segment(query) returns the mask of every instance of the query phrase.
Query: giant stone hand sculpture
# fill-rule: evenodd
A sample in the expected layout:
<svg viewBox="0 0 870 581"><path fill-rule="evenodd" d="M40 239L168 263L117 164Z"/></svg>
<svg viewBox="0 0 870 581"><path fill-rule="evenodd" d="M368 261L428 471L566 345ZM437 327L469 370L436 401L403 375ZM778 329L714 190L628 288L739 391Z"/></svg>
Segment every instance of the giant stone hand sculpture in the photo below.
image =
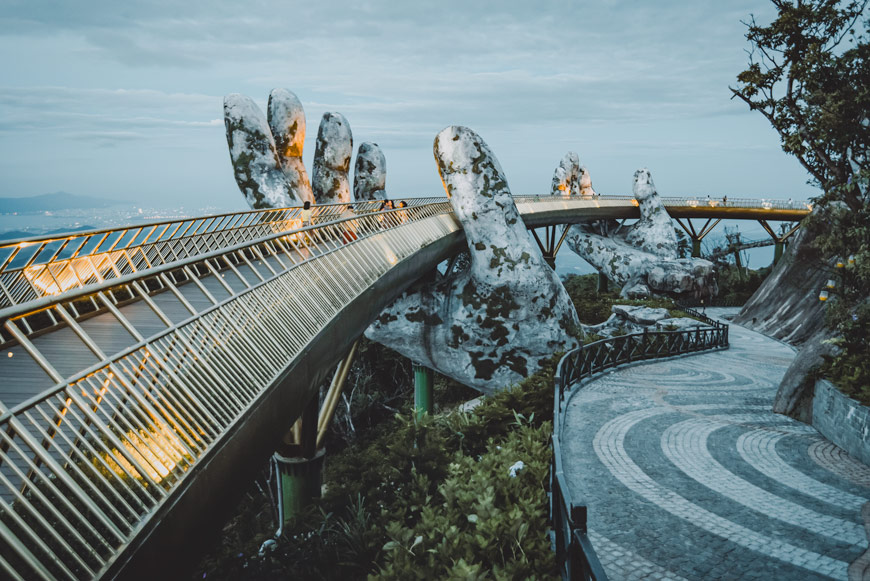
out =
<svg viewBox="0 0 870 581"><path fill-rule="evenodd" d="M551 187L551 195L558 196L577 196L590 197L595 195L591 182L591 177L586 167L580 165L579 155L574 152L568 152L562 159L554 172Z"/></svg>
<svg viewBox="0 0 870 581"><path fill-rule="evenodd" d="M314 160L313 189L302 161L305 132L305 119L303 107L296 95L285 89L274 89L269 95L267 120L253 100L241 94L228 94L224 100L224 113L227 138L236 181L249 206L254 209L279 208L297 205L306 201L322 203L346 203L351 201L348 175L352 146L352 137L349 122L339 113L325 113L320 124Z"/></svg>
<svg viewBox="0 0 870 581"><path fill-rule="evenodd" d="M575 309L557 276L545 263L538 248L532 244L512 197L499 163L487 145L477 134L465 127L448 127L436 136L434 151L440 174L456 216L464 227L470 254L468 269L433 283L419 284L396 300L366 331L366 336L450 377L484 392L490 392L510 385L537 371L543 362L559 351L567 351L578 346L579 323Z"/></svg>
<svg viewBox="0 0 870 581"><path fill-rule="evenodd" d="M306 129L306 122L303 106L295 94L285 89L274 89L270 92L268 104L268 123L274 137L276 148L283 172L292 190L297 193L297 197L302 201L314 201L311 185L302 159Z"/></svg>
<svg viewBox="0 0 870 581"><path fill-rule="evenodd" d="M618 229L608 236L596 230L597 224L585 224L572 227L566 239L571 249L595 267L610 280L622 287L622 296L633 298L652 295L710 297L718 293L713 264L706 260L695 258L678 258L677 243L673 224L656 191L649 170L642 169L635 172L633 193L639 204L640 220L631 226Z"/></svg>
<svg viewBox="0 0 870 581"><path fill-rule="evenodd" d="M224 113L226 132L235 179L249 206L254 209L284 207L298 204L298 200L304 200L302 192L295 190L282 171L275 142L269 126L261 111L254 101L248 97L240 94L230 94L224 98Z"/></svg>
<svg viewBox="0 0 870 581"><path fill-rule="evenodd" d="M385 188L386 178L386 159L379 146L375 143L363 142L358 149L354 169L354 180L353 193L356 201L375 200L384 200L386 196Z"/></svg>
<svg viewBox="0 0 870 581"><path fill-rule="evenodd" d="M353 148L353 141L350 126L346 118L341 114L328 112L323 115L318 132L313 169L314 176L313 181L314 195L318 203L347 203L351 202L348 174Z"/></svg>

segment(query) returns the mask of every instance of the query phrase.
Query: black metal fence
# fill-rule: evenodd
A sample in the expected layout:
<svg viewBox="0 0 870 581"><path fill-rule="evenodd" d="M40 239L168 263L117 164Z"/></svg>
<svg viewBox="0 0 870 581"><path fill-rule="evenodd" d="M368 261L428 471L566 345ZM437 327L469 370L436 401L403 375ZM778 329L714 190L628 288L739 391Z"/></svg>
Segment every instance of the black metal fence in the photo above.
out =
<svg viewBox="0 0 870 581"><path fill-rule="evenodd" d="M581 580L602 581L608 579L587 535L586 519L587 508L582 499L572 498L562 467L560 436L564 418L566 393L571 386L620 365L640 361L674 356L712 349L727 348L729 327L687 306L679 305L682 310L702 321L707 326L681 331L646 332L614 337L587 344L566 354L559 363L555 380L554 407L553 459L551 466L551 519L555 535L555 550L562 577L570 581Z"/></svg>

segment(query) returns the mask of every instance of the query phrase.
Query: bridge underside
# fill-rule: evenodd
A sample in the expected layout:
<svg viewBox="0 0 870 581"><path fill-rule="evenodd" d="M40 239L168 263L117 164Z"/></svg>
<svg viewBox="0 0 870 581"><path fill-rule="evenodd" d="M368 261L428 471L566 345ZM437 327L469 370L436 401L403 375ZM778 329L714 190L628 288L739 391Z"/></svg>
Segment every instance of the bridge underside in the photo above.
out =
<svg viewBox="0 0 870 581"><path fill-rule="evenodd" d="M441 262L465 248L465 234L460 230L429 245L397 264L373 285L346 306L309 344L238 421L236 429L226 434L201 461L194 466L184 481L146 524L138 536L139 542L127 545L106 577L153 579L165 574L165 563L191 563L214 532L220 529L243 489L251 483L251 476L266 463L284 433L301 414L309 399L316 396L316 390L355 341L383 309L419 278L430 272Z"/></svg>

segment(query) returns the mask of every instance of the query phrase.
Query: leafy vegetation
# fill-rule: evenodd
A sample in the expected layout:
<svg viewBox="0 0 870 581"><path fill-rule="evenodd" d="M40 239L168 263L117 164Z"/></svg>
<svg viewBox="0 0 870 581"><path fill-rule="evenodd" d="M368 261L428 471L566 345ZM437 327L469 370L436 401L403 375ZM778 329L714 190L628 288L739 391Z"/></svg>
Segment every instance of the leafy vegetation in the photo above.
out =
<svg viewBox="0 0 870 581"><path fill-rule="evenodd" d="M733 94L765 117L780 135L784 151L794 156L807 170L822 193L815 201L818 208L804 225L815 234L815 245L826 261L845 263L836 276L838 283L834 298L827 303L827 325L836 331L839 353L828 359L822 371L845 392L870 405L870 345L867 334L870 323L870 145L870 59L868 0L773 0L778 15L767 27L750 20L747 35L752 48L749 67L738 75L738 88L732 88Z"/></svg>
<svg viewBox="0 0 870 581"><path fill-rule="evenodd" d="M284 537L275 550L260 557L256 551L276 527L264 483L258 483L246 496L236 518L224 528L222 543L200 565L193 578L248 579L296 577L321 579L538 578L555 578L555 565L547 530L547 478L550 455L548 442L551 433L554 360L548 367L513 388L488 397L471 412L450 411L416 419L407 404L392 417L356 434L341 452L329 451L324 478L327 489L319 504L285 528ZM445 394L458 388L444 384Z"/></svg>
<svg viewBox="0 0 870 581"><path fill-rule="evenodd" d="M761 285L773 269L769 266L756 270L745 268L739 268L733 264L725 264L719 263L717 267L719 293L717 299L729 304L742 305L750 298Z"/></svg>

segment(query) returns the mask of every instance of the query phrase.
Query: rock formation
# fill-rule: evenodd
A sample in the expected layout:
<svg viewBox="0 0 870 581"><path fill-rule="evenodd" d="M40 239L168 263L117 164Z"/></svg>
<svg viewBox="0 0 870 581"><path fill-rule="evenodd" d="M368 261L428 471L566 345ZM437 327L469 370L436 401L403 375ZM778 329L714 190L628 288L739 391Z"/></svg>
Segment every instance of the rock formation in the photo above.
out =
<svg viewBox="0 0 870 581"><path fill-rule="evenodd" d="M486 143L474 132L464 127L448 127L435 138L434 151L440 174L456 216L464 226L470 254L470 263L466 269L433 283L419 284L397 299L365 332L368 337L450 377L485 392L497 390L516 382L539 369L541 364L555 353L577 347L580 327L576 312L559 279L544 261L538 248L532 244L512 198L502 170Z"/></svg>
<svg viewBox="0 0 870 581"><path fill-rule="evenodd" d="M351 202L348 174L353 148L353 141L350 125L343 115L339 113L326 112L322 117L318 133L313 168L313 192L317 203L347 203Z"/></svg>
<svg viewBox="0 0 870 581"><path fill-rule="evenodd" d="M386 162L385 157L378 145L374 143L364 142L358 147L354 170L354 180L353 193L356 201L375 200L382 200L386 198L385 186L386 178Z"/></svg>
<svg viewBox="0 0 870 581"><path fill-rule="evenodd" d="M314 201L311 185L302 158L304 145L306 126L304 111L301 103L295 94L285 89L273 89L270 93L267 107L268 123L274 139L277 152L283 172L297 198L302 201Z"/></svg>
<svg viewBox="0 0 870 581"><path fill-rule="evenodd" d="M668 310L663 308L653 308L641 306L621 305L613 305L611 309L612 315L605 321L596 325L582 325L584 333L588 335L596 335L603 338L648 331L686 330L708 326L698 320L685 317L671 317Z"/></svg>
<svg viewBox="0 0 870 581"><path fill-rule="evenodd" d="M834 354L835 347L825 342L834 334L824 326L824 304L818 298L819 292L831 276L830 266L815 246L812 233L803 227L795 236L776 267L735 317L733 322L801 348L783 378L774 399L773 411L787 415L808 423L812 421L812 406L815 378L809 371L823 362L823 356ZM831 217L818 215L821 210L817 208L812 217L830 223Z"/></svg>
<svg viewBox="0 0 870 581"><path fill-rule="evenodd" d="M611 281L622 287L622 296L636 298L654 295L703 298L715 296L718 292L712 262L695 258L678 258L676 237L673 224L656 191L648 169L635 171L633 193L639 204L640 219L629 227L617 227L614 222L573 225L566 239L571 249L596 268Z"/></svg>
<svg viewBox="0 0 870 581"><path fill-rule="evenodd" d="M224 98L224 113L226 133L235 179L249 206L254 209L284 207L296 205L304 198L298 198L282 170L272 133L266 119L254 101L248 97L240 94L230 94Z"/></svg>

